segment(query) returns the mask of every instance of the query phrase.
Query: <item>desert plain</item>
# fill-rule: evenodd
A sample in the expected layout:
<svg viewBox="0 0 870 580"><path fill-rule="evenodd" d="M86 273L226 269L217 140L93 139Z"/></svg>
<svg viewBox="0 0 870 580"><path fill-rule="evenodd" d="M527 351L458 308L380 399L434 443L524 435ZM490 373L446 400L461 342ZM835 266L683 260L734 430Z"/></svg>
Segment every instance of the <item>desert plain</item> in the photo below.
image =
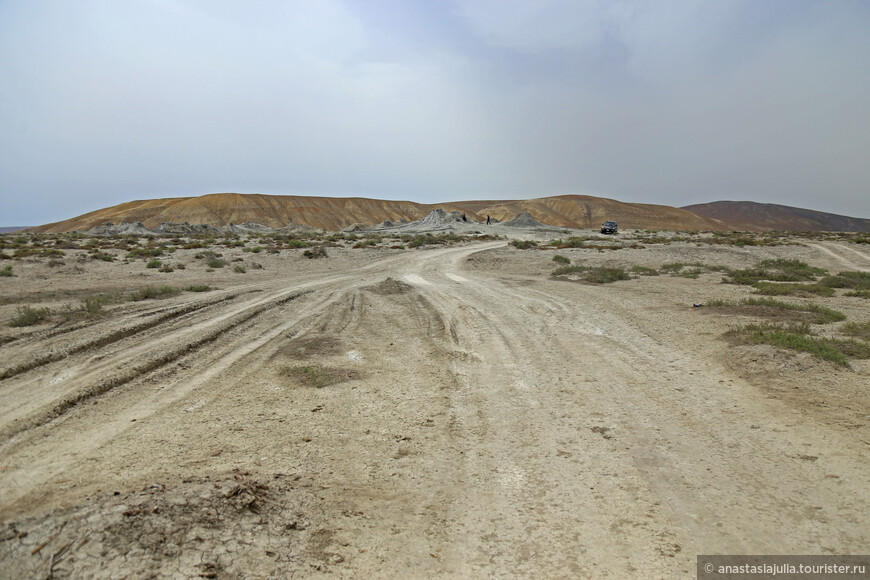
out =
<svg viewBox="0 0 870 580"><path fill-rule="evenodd" d="M694 577L697 554L867 554L870 547L870 365L866 356L869 304L865 294L834 282L838 272L851 272L853 281L870 271L870 245L850 235L744 234L626 231L607 238L589 230L475 228L402 238L386 234L194 237L5 235L0 286L0 576L12 578L288 578L293 577L444 578L661 578ZM761 329L757 335L796 328L820 348L801 350L751 339L750 324ZM739 270L760 269L777 281L787 265L809 276L776 284L722 283ZM616 281L588 275L611 272ZM793 292L782 285L813 287Z"/></svg>

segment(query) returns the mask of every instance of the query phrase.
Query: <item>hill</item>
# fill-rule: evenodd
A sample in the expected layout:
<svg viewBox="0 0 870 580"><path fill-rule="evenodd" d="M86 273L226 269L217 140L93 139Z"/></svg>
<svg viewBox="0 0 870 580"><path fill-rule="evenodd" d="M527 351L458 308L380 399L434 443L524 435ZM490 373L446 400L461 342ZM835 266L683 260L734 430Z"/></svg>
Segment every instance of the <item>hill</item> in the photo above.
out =
<svg viewBox="0 0 870 580"><path fill-rule="evenodd" d="M760 231L831 231L870 232L870 219L857 218L787 206L745 201L718 201L710 203L690 205L682 208L695 214L727 223L735 230Z"/></svg>
<svg viewBox="0 0 870 580"><path fill-rule="evenodd" d="M720 230L728 228L717 220L699 216L685 210L662 205L634 204L590 196L570 195L524 200L463 201L434 204L360 198L342 198L223 193L191 197L133 201L91 212L66 220L31 228L35 232L55 232L84 231L106 222L141 222L152 230L164 222L202 224L217 226L250 222L280 228L293 223L335 231L358 223L374 225L387 220L394 222L401 220L413 221L423 218L435 209L465 212L470 220L485 221L487 214L500 221L507 221L523 211L541 223L560 227L585 228L596 227L606 219L615 219L625 228L675 229L684 230Z"/></svg>

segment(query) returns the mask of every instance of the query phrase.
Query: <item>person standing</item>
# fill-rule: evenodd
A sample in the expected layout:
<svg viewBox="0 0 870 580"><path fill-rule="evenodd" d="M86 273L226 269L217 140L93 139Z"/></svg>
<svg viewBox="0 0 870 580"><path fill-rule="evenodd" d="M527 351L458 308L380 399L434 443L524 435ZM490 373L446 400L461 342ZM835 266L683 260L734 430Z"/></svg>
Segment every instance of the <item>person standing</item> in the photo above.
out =
<svg viewBox="0 0 870 580"><path fill-rule="evenodd" d="M486 221L486 225L491 225L491 222L490 215L487 215Z"/></svg>

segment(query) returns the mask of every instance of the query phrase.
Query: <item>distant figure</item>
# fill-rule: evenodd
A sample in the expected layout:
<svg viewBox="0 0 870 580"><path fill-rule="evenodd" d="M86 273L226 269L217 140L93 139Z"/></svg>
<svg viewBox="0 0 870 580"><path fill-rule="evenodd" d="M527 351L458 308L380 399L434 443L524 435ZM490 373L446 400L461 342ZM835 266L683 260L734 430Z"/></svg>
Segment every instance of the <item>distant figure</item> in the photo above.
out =
<svg viewBox="0 0 870 580"><path fill-rule="evenodd" d="M491 222L490 215L487 215L486 221L486 225L491 225Z"/></svg>
<svg viewBox="0 0 870 580"><path fill-rule="evenodd" d="M463 222L467 222L467 218L465 213L463 213L461 217Z"/></svg>

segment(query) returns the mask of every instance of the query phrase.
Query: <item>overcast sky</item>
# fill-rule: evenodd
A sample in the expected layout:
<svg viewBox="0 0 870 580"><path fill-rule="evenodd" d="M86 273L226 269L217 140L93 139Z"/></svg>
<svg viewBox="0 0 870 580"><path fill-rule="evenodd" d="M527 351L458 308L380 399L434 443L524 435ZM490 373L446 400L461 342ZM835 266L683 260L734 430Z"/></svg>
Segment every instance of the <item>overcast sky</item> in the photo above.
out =
<svg viewBox="0 0 870 580"><path fill-rule="evenodd" d="M573 193L676 206L719 200L754 200L870 218L870 2L782 0L586 0L250 0L0 0L0 225L34 225L67 218L124 201L223 192L373 197L431 202L467 199L527 198Z"/></svg>

